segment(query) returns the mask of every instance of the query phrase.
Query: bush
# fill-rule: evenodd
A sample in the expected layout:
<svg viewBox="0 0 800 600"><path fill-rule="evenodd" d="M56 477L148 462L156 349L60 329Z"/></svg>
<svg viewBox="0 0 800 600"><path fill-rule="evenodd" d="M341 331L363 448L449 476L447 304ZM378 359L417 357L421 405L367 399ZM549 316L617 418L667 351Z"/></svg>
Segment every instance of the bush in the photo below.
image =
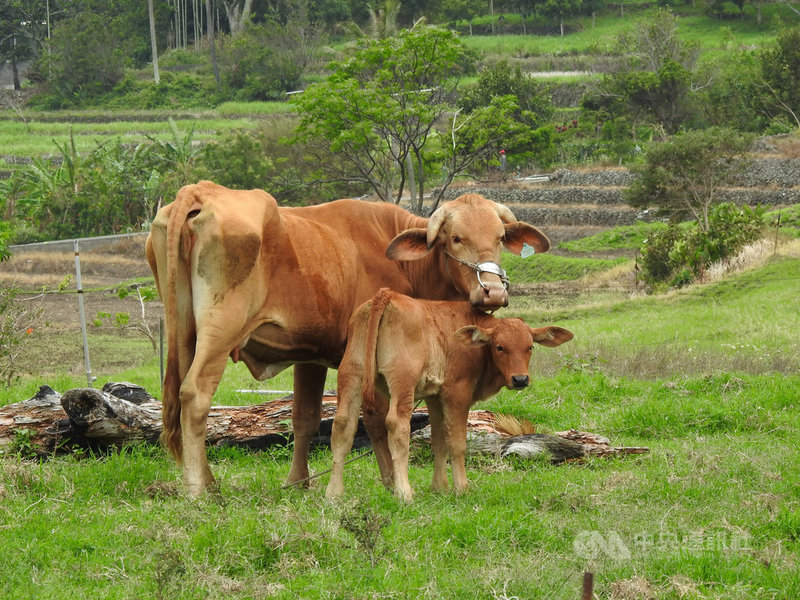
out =
<svg viewBox="0 0 800 600"><path fill-rule="evenodd" d="M223 47L220 60L225 85L236 92L239 100L285 100L285 93L299 88L302 76L313 60L308 40L303 37L301 27L290 23L283 27L276 23L248 24L244 30Z"/></svg>
<svg viewBox="0 0 800 600"><path fill-rule="evenodd" d="M49 94L37 100L45 108L60 108L84 104L110 91L123 77L131 53L129 45L119 35L114 25L100 15L89 12L83 12L70 19L59 22L50 41L50 52L44 54L37 64L37 70L47 83Z"/></svg>
<svg viewBox="0 0 800 600"><path fill-rule="evenodd" d="M239 189L264 189L274 196L281 204L305 204L365 193L363 188L341 183L321 183L319 164L311 164L305 157L306 148L300 141L290 144L283 141L284 136L290 136L294 127L283 119L267 122L256 130L228 132L220 136L219 140L206 145L196 167L196 175L207 178L227 187ZM327 162L340 160L329 155Z"/></svg>
<svg viewBox="0 0 800 600"><path fill-rule="evenodd" d="M643 242L639 266L645 280L652 284L668 282L670 286L681 287L698 278L702 278L707 267L713 263L732 257L744 246L758 239L764 230L763 209L759 207L739 206L732 203L722 203L712 207L709 217L709 228L706 233L696 222L687 227L671 225L666 229L655 233Z"/></svg>
<svg viewBox="0 0 800 600"><path fill-rule="evenodd" d="M36 332L40 323L43 310L41 303L37 305L27 305L17 299L19 291L15 286L0 289L0 380L4 385L9 387L18 379L20 366L19 362L21 351Z"/></svg>

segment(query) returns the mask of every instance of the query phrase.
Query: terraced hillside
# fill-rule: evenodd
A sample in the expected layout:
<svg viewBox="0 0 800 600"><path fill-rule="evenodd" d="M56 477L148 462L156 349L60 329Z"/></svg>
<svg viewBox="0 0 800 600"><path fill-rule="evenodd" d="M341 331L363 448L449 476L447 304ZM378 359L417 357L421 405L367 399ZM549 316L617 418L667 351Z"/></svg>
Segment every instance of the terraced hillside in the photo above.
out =
<svg viewBox="0 0 800 600"><path fill-rule="evenodd" d="M540 227L550 238L554 244L580 238L614 226L632 224L639 220L649 220L653 218L652 212L633 209L623 200L623 192L634 176L625 167L612 169L558 170L544 176L515 179L507 183L487 185L478 184L453 187L447 191L446 198L450 199L469 191L482 194L511 208L518 218ZM769 146L773 151L763 153L756 159L742 164L733 186L720 190L719 199L753 206L761 204L775 208L800 203L800 158L786 156L774 146Z"/></svg>

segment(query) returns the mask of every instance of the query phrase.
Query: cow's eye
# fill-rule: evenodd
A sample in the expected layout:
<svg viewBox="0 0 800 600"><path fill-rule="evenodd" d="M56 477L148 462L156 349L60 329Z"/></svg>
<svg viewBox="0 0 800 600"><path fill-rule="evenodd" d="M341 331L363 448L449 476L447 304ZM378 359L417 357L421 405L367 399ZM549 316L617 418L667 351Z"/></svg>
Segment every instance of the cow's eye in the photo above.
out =
<svg viewBox="0 0 800 600"><path fill-rule="evenodd" d="M533 350L533 346L532 344L529 348L529 351L532 351Z"/></svg>
<svg viewBox="0 0 800 600"><path fill-rule="evenodd" d="M496 348L497 351L500 352L504 352L504 350L503 346L499 345L497 345Z"/></svg>
<svg viewBox="0 0 800 600"><path fill-rule="evenodd" d="M457 244L461 243L461 240L459 236L453 236L452 238L452 242L455 244Z"/></svg>

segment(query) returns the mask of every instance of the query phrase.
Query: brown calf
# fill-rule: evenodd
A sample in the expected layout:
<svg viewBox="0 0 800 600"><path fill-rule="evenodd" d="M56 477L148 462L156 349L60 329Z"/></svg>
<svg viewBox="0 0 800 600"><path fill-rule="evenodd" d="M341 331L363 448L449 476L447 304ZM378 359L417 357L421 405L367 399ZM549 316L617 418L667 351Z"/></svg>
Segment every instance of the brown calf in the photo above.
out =
<svg viewBox="0 0 800 600"><path fill-rule="evenodd" d="M468 487L465 468L466 430L468 411L472 404L496 394L501 388L522 389L529 384L529 362L534 342L552 348L572 339L573 333L560 327L531 328L520 319L500 319L472 309L465 303L417 300L384 288L357 310L350 322L347 348L339 370L338 405L332 432L333 470L326 494L331 499L343 493L343 465L352 444L362 400L364 404L364 421L371 438L384 483L393 486L396 494L407 501L412 499L413 493L408 480L408 458L411 414L415 399L426 399L432 429L431 442L434 455L433 488L439 490L446 489L448 451L452 465L454 489L461 493ZM382 393L390 398L388 409L378 400Z"/></svg>

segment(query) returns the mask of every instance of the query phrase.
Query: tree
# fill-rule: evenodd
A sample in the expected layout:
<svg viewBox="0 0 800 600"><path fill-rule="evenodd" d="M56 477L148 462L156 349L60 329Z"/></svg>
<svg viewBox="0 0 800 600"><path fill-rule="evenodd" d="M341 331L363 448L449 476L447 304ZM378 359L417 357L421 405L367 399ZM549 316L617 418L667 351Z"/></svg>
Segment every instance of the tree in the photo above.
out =
<svg viewBox="0 0 800 600"><path fill-rule="evenodd" d="M18 70L18 63L36 56L43 46L46 38L46 28L42 26L46 18L46 6L38 2L26 2L22 0L6 0L0 4L0 61L9 61L12 68L14 89L19 90L21 86Z"/></svg>
<svg viewBox="0 0 800 600"><path fill-rule="evenodd" d="M581 4L581 0L546 0L541 9L544 14L559 20L560 30L561 37L564 35L564 19L575 14L579 9Z"/></svg>
<svg viewBox="0 0 800 600"><path fill-rule="evenodd" d="M358 49L350 59L330 64L333 73L323 82L309 86L297 100L300 119L298 139L323 141L327 149L342 156L348 166L347 172L337 170L334 174L338 178L368 183L382 200L400 202L408 173L406 169L409 153L416 176L420 210L425 181L425 172L422 151L436 123L450 108L464 65L465 49L453 32L437 27L418 26L410 30L403 30L397 37L378 40L360 40ZM399 176L399 185L394 184Z"/></svg>
<svg viewBox="0 0 800 600"><path fill-rule="evenodd" d="M595 23L596 17L597 12L603 9L607 3L606 0L583 0L583 7L586 12L589 13L592 19L592 29L596 28L595 27Z"/></svg>
<svg viewBox="0 0 800 600"><path fill-rule="evenodd" d="M110 22L102 16L91 12L84 12L71 19L59 22L50 41L51 53L40 59L40 72L46 76L47 82L57 104L61 106L74 104L110 91L123 77L125 67L129 64L130 48L128 42L117 31L115 22Z"/></svg>
<svg viewBox="0 0 800 600"><path fill-rule="evenodd" d="M485 4L484 0L444 0L441 6L441 10L444 17L453 21L464 19L468 22L470 37L473 33L472 27L474 18L479 15L483 14L485 8Z"/></svg>
<svg viewBox="0 0 800 600"><path fill-rule="evenodd" d="M245 24L249 21L252 10L253 0L223 0L226 15L228 22L231 35L236 36L243 29Z"/></svg>
<svg viewBox="0 0 800 600"><path fill-rule="evenodd" d="M513 66L505 59L481 69L476 83L467 87L461 94L459 105L469 114L480 107L489 105L492 98L511 95L515 98L518 109L514 115L515 120L524 121L530 128L537 128L548 122L553 115L554 109L550 87L524 74L519 65Z"/></svg>
<svg viewBox="0 0 800 600"><path fill-rule="evenodd" d="M653 119L669 134L675 133L693 113L694 107L692 100L694 69L699 49L696 44L683 42L677 34L677 19L669 10L659 9L653 17L638 21L631 33L620 36L619 42L620 52L626 59L618 69L602 79L599 88L599 96L593 103L604 106L614 116L630 115L636 121Z"/></svg>
<svg viewBox="0 0 800 600"><path fill-rule="evenodd" d="M709 214L712 206L720 201L717 193L720 187L729 180L734 172L741 169L750 143L750 138L731 129L714 127L706 130L695 130L676 135L666 142L656 143L647 151L644 163L633 169L637 177L626 192L626 199L631 206L638 208L655 207L675 221L690 216L697 222L701 232L707 233L709 229Z"/></svg>
<svg viewBox="0 0 800 600"><path fill-rule="evenodd" d="M152 62L154 74L154 81L157 86L160 82L160 78L158 64L157 42L155 24L155 20L153 4L153 0L148 0L148 11L150 30L150 34L152 53Z"/></svg>
<svg viewBox="0 0 800 600"><path fill-rule="evenodd" d="M766 110L772 115L783 114L789 116L796 126L800 127L800 26L790 29L786 29L780 32L774 45L764 51L759 55Z"/></svg>
<svg viewBox="0 0 800 600"><path fill-rule="evenodd" d="M514 117L520 111L515 96L494 96L487 104L479 107L469 113L457 109L448 119L446 127L442 127L442 163L445 171L443 181L433 202L431 212L436 209L447 188L456 176L467 171L477 162L488 161L489 157L496 155L498 148L521 145L520 139L525 137L532 130Z"/></svg>
<svg viewBox="0 0 800 600"><path fill-rule="evenodd" d="M220 60L224 68L223 79L230 88L238 91L240 98L251 100L267 100L284 99L286 92L296 90L300 85L301 77L314 60L315 39L309 37L307 22L292 20L284 26L274 22L256 24L248 23L239 34L222 48Z"/></svg>

